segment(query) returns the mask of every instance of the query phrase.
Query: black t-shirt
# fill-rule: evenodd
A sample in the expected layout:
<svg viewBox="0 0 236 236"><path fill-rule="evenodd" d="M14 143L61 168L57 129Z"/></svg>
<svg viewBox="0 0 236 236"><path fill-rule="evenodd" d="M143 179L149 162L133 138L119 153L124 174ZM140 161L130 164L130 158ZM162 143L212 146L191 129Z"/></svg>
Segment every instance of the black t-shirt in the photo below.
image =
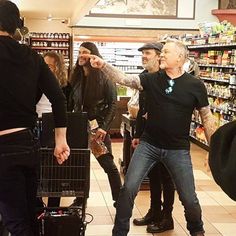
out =
<svg viewBox="0 0 236 236"><path fill-rule="evenodd" d="M153 73L140 74L141 84L146 92L147 100L148 100L147 109L148 116L144 132L141 139L146 141L160 148L169 149L190 149L189 137L189 133L192 113L194 109L208 106L208 100L206 88L202 82L191 75L187 73L185 73L178 78L174 79L173 92L166 94L165 90L170 86L168 82L170 79L164 71Z"/></svg>

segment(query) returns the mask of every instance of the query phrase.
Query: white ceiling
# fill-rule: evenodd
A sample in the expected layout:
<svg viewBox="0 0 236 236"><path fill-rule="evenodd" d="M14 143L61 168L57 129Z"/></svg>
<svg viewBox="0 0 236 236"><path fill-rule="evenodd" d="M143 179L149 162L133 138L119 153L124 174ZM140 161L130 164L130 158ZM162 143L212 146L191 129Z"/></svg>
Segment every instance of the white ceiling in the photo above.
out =
<svg viewBox="0 0 236 236"><path fill-rule="evenodd" d="M85 16L98 1L99 0L11 0L16 3L20 10L21 14L21 16L25 17L28 19L46 19L50 15L55 19L61 19L65 18L66 19L70 19L71 25L75 24L84 16Z"/></svg>

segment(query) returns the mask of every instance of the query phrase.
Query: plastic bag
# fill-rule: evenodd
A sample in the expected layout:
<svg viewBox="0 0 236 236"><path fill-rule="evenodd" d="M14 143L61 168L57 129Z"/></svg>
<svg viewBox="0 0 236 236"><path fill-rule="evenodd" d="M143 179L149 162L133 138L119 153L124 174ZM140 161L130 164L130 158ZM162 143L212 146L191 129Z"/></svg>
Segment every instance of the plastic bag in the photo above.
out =
<svg viewBox="0 0 236 236"><path fill-rule="evenodd" d="M96 158L100 157L102 155L109 153L109 152L106 146L105 146L104 142L95 140L95 136L96 132L93 130L92 132L91 130L90 139L90 148L93 154Z"/></svg>

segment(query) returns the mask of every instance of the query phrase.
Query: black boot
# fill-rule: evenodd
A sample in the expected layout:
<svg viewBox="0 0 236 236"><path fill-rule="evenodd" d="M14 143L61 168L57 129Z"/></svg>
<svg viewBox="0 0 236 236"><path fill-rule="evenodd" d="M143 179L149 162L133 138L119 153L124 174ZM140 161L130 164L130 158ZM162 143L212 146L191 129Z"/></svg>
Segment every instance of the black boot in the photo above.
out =
<svg viewBox="0 0 236 236"><path fill-rule="evenodd" d="M83 198L81 197L76 197L73 202L69 207L82 207L83 202Z"/></svg>
<svg viewBox="0 0 236 236"><path fill-rule="evenodd" d="M158 233L165 232L165 231L174 229L174 222L171 214L167 215L164 215L162 220L161 221L161 222L148 225L146 230L147 230L148 233Z"/></svg>
<svg viewBox="0 0 236 236"><path fill-rule="evenodd" d="M153 212L150 208L147 213L144 217L140 218L136 218L133 220L133 224L137 226L141 226L146 225L153 223L154 218L153 213Z"/></svg>
<svg viewBox="0 0 236 236"><path fill-rule="evenodd" d="M196 232L192 234L190 235L192 236L204 236L205 235L204 232Z"/></svg>

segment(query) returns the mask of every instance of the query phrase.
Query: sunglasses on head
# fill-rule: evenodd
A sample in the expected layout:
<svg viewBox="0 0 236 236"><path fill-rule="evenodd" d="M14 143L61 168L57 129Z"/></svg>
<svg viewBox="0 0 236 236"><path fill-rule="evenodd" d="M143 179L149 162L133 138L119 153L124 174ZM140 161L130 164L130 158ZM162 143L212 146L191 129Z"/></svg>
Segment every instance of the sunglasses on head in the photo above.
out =
<svg viewBox="0 0 236 236"><path fill-rule="evenodd" d="M168 94L172 93L174 84L175 84L175 81L171 79L167 80L169 87L168 86L165 90L165 93Z"/></svg>

